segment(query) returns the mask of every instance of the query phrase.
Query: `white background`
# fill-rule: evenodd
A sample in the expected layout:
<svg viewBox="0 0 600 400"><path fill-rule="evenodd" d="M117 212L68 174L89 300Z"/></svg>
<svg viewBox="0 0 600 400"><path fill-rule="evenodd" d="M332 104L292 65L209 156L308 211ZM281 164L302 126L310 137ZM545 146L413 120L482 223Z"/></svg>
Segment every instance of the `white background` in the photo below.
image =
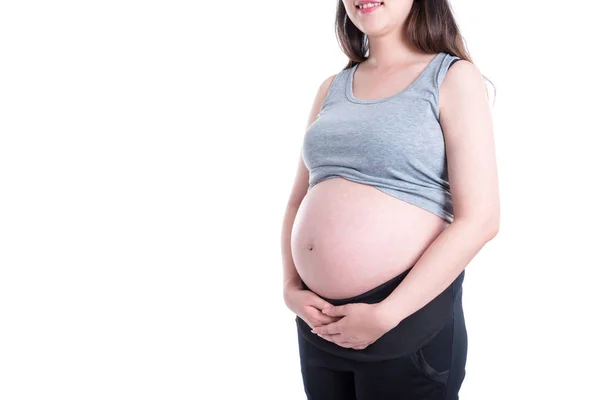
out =
<svg viewBox="0 0 600 400"><path fill-rule="evenodd" d="M0 399L303 399L294 322L281 297L280 227L310 107L319 84L347 62L334 37L335 1L301 2L104 1L2 1L0 7ZM466 268L464 306L469 332L469 356L461 400L598 398L597 377L599 353L598 309L599 193L597 18L599 7L595 1L452 1L453 9L474 61L498 89L493 111L502 201L501 231Z"/></svg>

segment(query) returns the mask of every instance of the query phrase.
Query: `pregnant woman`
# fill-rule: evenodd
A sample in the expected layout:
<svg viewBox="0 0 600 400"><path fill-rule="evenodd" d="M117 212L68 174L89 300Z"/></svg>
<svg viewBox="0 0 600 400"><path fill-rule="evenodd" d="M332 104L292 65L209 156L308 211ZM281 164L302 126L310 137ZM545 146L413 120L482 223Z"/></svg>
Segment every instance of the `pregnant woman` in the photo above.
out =
<svg viewBox="0 0 600 400"><path fill-rule="evenodd" d="M306 395L312 400L421 400L455 400L464 379L467 354L467 332L462 306L462 287L465 266L499 230L499 197L491 113L483 77L468 55L447 0L386 0L382 2L339 0L336 20L338 40L349 59L347 67L323 81L313 102L295 178L284 217L282 235L284 302L296 316L301 371Z"/></svg>

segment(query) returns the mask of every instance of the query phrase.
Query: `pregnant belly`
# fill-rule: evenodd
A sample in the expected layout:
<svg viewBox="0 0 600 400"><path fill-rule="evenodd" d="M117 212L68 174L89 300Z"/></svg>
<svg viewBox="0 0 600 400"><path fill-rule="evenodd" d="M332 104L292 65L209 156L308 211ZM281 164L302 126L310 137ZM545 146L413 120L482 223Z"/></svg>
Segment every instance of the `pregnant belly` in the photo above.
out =
<svg viewBox="0 0 600 400"><path fill-rule="evenodd" d="M412 266L448 223L437 215L387 194L374 187L337 177L325 180L314 186L305 196L296 216L292 230L291 243L292 256L298 273L308 287L321 296L333 299L352 297L365 292L396 276Z"/></svg>

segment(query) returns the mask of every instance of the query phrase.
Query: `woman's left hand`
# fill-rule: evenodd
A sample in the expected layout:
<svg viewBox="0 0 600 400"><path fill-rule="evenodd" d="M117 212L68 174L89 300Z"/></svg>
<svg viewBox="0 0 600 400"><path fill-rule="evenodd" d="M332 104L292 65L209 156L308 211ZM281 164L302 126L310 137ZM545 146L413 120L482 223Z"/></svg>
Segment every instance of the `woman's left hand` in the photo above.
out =
<svg viewBox="0 0 600 400"><path fill-rule="evenodd" d="M351 303L345 305L322 309L324 314L334 317L342 317L338 321L317 327L312 332L327 340L337 344L342 347L359 350L367 347L393 328L398 325L399 321L378 303L373 304L359 303Z"/></svg>

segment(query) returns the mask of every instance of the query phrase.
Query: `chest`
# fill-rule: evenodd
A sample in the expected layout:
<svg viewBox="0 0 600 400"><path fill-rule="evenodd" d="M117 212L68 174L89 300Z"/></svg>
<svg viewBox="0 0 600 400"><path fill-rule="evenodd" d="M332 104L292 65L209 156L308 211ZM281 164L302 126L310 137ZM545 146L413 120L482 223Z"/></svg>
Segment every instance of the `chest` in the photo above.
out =
<svg viewBox="0 0 600 400"><path fill-rule="evenodd" d="M367 104L356 104L348 102L333 103L324 108L317 119L306 131L303 146L303 154L306 165L310 169L324 165L337 165L364 170L399 169L414 168L419 165L427 165L435 169L443 168L445 161L445 147L443 134L431 102L421 96L405 98L398 102Z"/></svg>

